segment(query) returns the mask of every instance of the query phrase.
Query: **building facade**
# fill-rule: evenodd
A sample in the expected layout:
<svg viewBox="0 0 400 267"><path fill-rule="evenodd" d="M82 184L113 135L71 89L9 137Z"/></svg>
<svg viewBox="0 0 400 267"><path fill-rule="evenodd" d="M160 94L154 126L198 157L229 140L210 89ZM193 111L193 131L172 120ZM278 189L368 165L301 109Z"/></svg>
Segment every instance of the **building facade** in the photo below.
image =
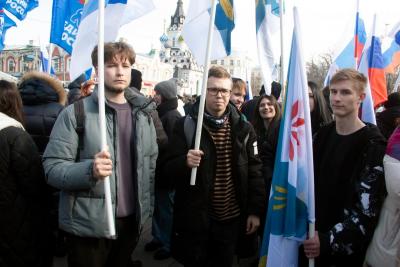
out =
<svg viewBox="0 0 400 267"><path fill-rule="evenodd" d="M178 95L196 95L200 94L203 74L203 68L197 65L181 34L185 17L183 9L183 4L182 0L178 0L176 10L174 14L171 18L170 24L160 38L161 48L159 54L161 62L172 65L174 70L174 75L172 76L176 79L178 86Z"/></svg>

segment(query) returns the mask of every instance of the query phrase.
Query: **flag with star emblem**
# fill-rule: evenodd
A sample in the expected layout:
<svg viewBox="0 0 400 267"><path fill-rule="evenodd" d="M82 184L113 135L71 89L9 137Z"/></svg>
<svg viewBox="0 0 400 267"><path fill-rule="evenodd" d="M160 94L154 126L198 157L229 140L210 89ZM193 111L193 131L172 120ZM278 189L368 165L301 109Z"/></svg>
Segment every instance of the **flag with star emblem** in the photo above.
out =
<svg viewBox="0 0 400 267"><path fill-rule="evenodd" d="M294 27L289 65L284 111L280 129L279 138L273 177L270 194L268 211L261 251L260 267L271 266L297 266L299 245L304 241L307 235L308 223L315 223L314 198L314 184L312 138L306 69L301 46L301 39L300 26L296 7L294 13Z"/></svg>

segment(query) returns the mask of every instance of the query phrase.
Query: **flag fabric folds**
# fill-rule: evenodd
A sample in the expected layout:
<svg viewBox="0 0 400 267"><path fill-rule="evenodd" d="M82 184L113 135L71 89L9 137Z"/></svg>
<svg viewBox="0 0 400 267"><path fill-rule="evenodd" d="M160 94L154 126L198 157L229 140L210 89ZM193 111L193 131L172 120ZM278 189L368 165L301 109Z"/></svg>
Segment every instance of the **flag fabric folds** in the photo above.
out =
<svg viewBox="0 0 400 267"><path fill-rule="evenodd" d="M49 55L45 47L41 46L40 49L40 57L41 67L41 71L44 72L48 73L49 61ZM52 66L51 69L50 73L51 75L55 75L55 72Z"/></svg>
<svg viewBox="0 0 400 267"><path fill-rule="evenodd" d="M73 0L69 1L63 0L54 0L53 3L52 16L50 38L50 43L55 44L64 49L67 53L72 54L72 46L76 38L83 8L84 4L84 0Z"/></svg>
<svg viewBox="0 0 400 267"><path fill-rule="evenodd" d="M73 47L71 58L71 63L70 72L71 80L73 80L86 71L91 68L91 53L93 49L97 44L98 40L98 0L88 0L85 4L82 13L77 35ZM105 14L105 21L104 34L105 42L115 41L117 37L119 28L123 25L128 23L146 14L154 9L154 5L152 0L106 0Z"/></svg>
<svg viewBox="0 0 400 267"><path fill-rule="evenodd" d="M266 90L266 94L270 95L271 91L271 85L272 81L277 79L276 74L277 74L276 69L279 63L280 54L279 50L280 30L280 19L279 17L280 13L279 0L256 0L256 28L257 46L258 54L264 86Z"/></svg>
<svg viewBox="0 0 400 267"><path fill-rule="evenodd" d="M389 33L389 37L393 39L390 46L387 50L383 52L383 56L385 72L388 73L395 74L396 69L400 64L400 21L392 30L390 34Z"/></svg>
<svg viewBox="0 0 400 267"><path fill-rule="evenodd" d="M348 39L344 42L342 48L337 51L339 51L334 58L333 62L330 67L324 82L324 86L328 85L331 78L338 70L346 68L354 68L356 69L361 59L361 55L367 40L367 36L364 22L357 9L354 35ZM355 61L357 57L357 62Z"/></svg>
<svg viewBox="0 0 400 267"><path fill-rule="evenodd" d="M4 0L5 3L3 4L5 9L13 15L19 20L21 20L21 21L25 19L28 12L35 8L39 6L39 1L37 0L8 0L6 1Z"/></svg>
<svg viewBox="0 0 400 267"><path fill-rule="evenodd" d="M305 62L302 54L300 26L296 7L294 13L294 27L290 58L283 118L281 123L274 171L270 194L268 212L260 256L261 256L259 266L297 266L298 256L298 247L306 237L309 222L315 223L313 158L311 124Z"/></svg>
<svg viewBox="0 0 400 267"><path fill-rule="evenodd" d="M188 12L183 28L182 35L185 41L199 65L205 65L205 58L207 45L208 27L210 19L211 6L212 0L194 0L190 2ZM213 41L211 45L211 60L225 57L231 54L231 34L235 26L234 17L234 0L218 0L216 8L216 13L215 17Z"/></svg>
<svg viewBox="0 0 400 267"><path fill-rule="evenodd" d="M4 9L0 9L0 50L1 52L4 48L4 46L5 36L8 29L14 26L16 26L16 23L4 13Z"/></svg>

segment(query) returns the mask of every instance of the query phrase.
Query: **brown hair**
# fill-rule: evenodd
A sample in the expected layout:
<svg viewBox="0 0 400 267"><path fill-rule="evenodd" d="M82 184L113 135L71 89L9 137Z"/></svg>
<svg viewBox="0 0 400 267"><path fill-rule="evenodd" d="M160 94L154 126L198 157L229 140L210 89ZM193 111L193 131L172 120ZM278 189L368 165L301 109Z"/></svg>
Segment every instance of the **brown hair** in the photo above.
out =
<svg viewBox="0 0 400 267"><path fill-rule="evenodd" d="M353 82L354 88L358 93L364 93L367 83L367 78L361 73L353 69L347 68L345 69L339 70L332 78L330 81L330 85L343 81L349 81Z"/></svg>
<svg viewBox="0 0 400 267"><path fill-rule="evenodd" d="M269 138L271 134L272 134L277 127L279 127L281 118L282 117L281 108L275 97L272 95L263 95L258 98L255 109L254 110L253 121L251 122L257 135L262 136L263 136L265 132ZM275 111L275 115L274 117L269 124L268 129L266 129L264 123L263 119L260 115L259 107L263 99L267 99L273 104Z"/></svg>
<svg viewBox="0 0 400 267"><path fill-rule="evenodd" d="M24 124L23 113L23 106L21 97L19 92L15 83L9 82L5 80L0 80L0 111L10 117L18 121L22 124Z"/></svg>
<svg viewBox="0 0 400 267"><path fill-rule="evenodd" d="M107 62L112 62L115 58L119 57L124 61L127 59L132 65L135 63L135 59L136 55L132 47L128 44L124 42L109 42L104 44L104 61ZM96 45L92 52L91 57L92 61L92 65L96 68L98 64L98 46Z"/></svg>
<svg viewBox="0 0 400 267"><path fill-rule="evenodd" d="M209 78L211 77L227 79L231 79L232 81L230 73L224 68L223 67L218 65L213 65L215 66L211 66L208 72L208 76Z"/></svg>
<svg viewBox="0 0 400 267"><path fill-rule="evenodd" d="M243 94L245 95L246 93L246 87L247 87L245 82L242 79L238 78L232 78L233 84L232 90L238 90Z"/></svg>

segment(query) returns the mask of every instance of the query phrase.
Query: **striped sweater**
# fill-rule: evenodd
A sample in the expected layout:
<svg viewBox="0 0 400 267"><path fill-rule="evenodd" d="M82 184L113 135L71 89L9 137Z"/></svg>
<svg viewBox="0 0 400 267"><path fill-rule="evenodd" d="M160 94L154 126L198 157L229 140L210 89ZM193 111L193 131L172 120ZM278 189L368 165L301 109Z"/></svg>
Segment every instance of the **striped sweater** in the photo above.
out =
<svg viewBox="0 0 400 267"><path fill-rule="evenodd" d="M228 119L222 128L214 128L206 127L213 140L216 151L216 165L211 205L210 214L211 217L219 221L227 220L238 217L240 215L240 211L236 197L235 189L232 177L232 144L230 130L231 129L229 121Z"/></svg>

